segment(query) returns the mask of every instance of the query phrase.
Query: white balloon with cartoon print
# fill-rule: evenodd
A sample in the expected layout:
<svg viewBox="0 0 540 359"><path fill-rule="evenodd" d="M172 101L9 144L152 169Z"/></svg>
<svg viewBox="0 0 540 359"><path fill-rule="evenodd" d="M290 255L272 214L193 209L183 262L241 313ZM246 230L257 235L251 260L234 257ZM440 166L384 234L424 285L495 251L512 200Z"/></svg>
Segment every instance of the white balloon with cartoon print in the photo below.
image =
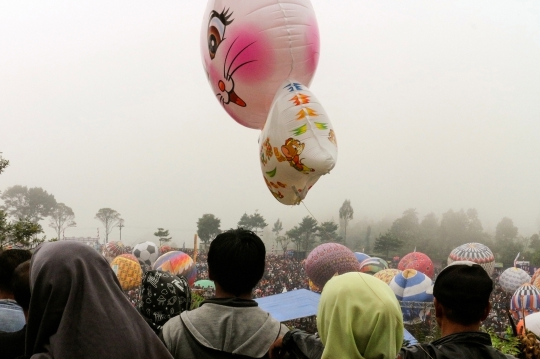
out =
<svg viewBox="0 0 540 359"><path fill-rule="evenodd" d="M201 46L203 65L213 92L215 96L230 116L242 125L256 129L262 129L267 119L273 99L284 81L291 79L309 86L317 66L319 57L319 31L314 11L310 0L209 0L203 20L201 35Z"/></svg>
<svg viewBox="0 0 540 359"><path fill-rule="evenodd" d="M274 101L267 121L259 139L260 161L265 183L275 198L282 203L288 205L297 205L304 199L308 192L321 176L328 173L334 168L337 158L337 143L335 133L328 117L319 101L308 88L298 82L292 81L282 83Z"/></svg>

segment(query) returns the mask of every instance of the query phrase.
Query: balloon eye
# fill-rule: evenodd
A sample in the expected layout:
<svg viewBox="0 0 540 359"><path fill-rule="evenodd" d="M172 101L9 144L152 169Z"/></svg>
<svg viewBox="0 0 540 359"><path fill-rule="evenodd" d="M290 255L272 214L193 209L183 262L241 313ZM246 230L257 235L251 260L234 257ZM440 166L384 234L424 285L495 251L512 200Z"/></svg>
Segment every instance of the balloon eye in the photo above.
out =
<svg viewBox="0 0 540 359"><path fill-rule="evenodd" d="M213 26L211 26L208 31L208 48L211 59L214 59L216 53L220 43L221 43L222 39L219 32L217 28Z"/></svg>

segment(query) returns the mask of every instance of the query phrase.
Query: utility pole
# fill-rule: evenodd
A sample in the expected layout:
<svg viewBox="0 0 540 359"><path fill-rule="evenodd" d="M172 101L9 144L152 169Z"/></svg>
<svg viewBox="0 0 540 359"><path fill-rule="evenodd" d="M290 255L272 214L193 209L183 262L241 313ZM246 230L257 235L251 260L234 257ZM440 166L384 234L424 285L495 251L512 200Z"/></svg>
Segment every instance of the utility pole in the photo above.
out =
<svg viewBox="0 0 540 359"><path fill-rule="evenodd" d="M121 240L121 233L122 229L124 226L124 220L122 219L120 219L120 222L118 226L120 231L120 242Z"/></svg>

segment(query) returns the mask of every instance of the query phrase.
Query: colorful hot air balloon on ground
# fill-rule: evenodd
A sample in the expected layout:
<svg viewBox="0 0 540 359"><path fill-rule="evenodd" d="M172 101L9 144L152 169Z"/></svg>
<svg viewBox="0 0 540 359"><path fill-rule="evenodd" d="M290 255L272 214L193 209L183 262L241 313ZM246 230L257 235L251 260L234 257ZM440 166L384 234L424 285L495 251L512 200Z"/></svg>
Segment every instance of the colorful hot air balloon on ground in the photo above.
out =
<svg viewBox="0 0 540 359"><path fill-rule="evenodd" d="M171 251L160 256L155 262L152 269L168 272L175 275L179 275L184 276L187 280L190 286L193 286L197 275L197 269L195 264L192 258L187 254L181 251Z"/></svg>
<svg viewBox="0 0 540 359"><path fill-rule="evenodd" d="M360 265L360 272L373 275L374 274L378 272L389 268L388 264L384 259L377 257L370 257L362 262Z"/></svg>
<svg viewBox="0 0 540 359"><path fill-rule="evenodd" d="M402 272L401 270L397 269L389 268L391 269L385 269L378 272L374 274L374 278L375 277L383 281L388 284L389 284L394 277Z"/></svg>
<svg viewBox="0 0 540 359"><path fill-rule="evenodd" d="M434 267L433 263L429 257L425 254L420 252L413 252L404 256L400 261L398 265L398 269L402 270L410 269L414 269L421 272L425 274L430 278L433 278L434 272Z"/></svg>
<svg viewBox="0 0 540 359"><path fill-rule="evenodd" d="M494 268L495 259L492 251L486 246L482 244L478 243L468 243L460 246L454 249L450 254L447 261L448 265L455 261L471 261L478 264L482 266L490 276L493 274Z"/></svg>
<svg viewBox="0 0 540 359"><path fill-rule="evenodd" d="M163 254L164 254L173 250L173 248L167 245L164 245L160 247L160 253Z"/></svg>
<svg viewBox="0 0 540 359"><path fill-rule="evenodd" d="M536 283L538 278L540 277L540 269L537 269L534 273L531 278L531 283L536 286L536 287L540 289Z"/></svg>
<svg viewBox="0 0 540 359"><path fill-rule="evenodd" d="M524 284L517 289L513 295L511 299L510 306L510 310L514 318L514 319L518 320L523 318L527 315L538 312L540 311L540 291L534 286L530 284Z"/></svg>
<svg viewBox="0 0 540 359"><path fill-rule="evenodd" d="M118 256L111 263L111 267L117 276L123 290L125 291L137 288L140 286L142 278L142 270L140 265L138 262L126 257Z"/></svg>
<svg viewBox="0 0 540 359"><path fill-rule="evenodd" d="M132 254L130 253L125 253L118 256L121 257L126 258L135 262L139 264L139 262L137 258Z"/></svg>
<svg viewBox="0 0 540 359"><path fill-rule="evenodd" d="M354 254L356 257L359 263L360 263L369 258L371 258L370 256L364 253L358 252L354 252Z"/></svg>
<svg viewBox="0 0 540 359"><path fill-rule="evenodd" d="M328 280L337 274L359 271L360 265L352 251L343 245L335 243L325 243L316 247L309 255L305 263L305 269L309 278L318 288L322 289Z"/></svg>
<svg viewBox="0 0 540 359"><path fill-rule="evenodd" d="M105 245L105 249L108 256L113 257L113 258L119 256L119 255L124 253L125 249L124 245L120 242L110 242Z"/></svg>
<svg viewBox="0 0 540 359"><path fill-rule="evenodd" d="M427 314L423 309L410 307L405 303L412 302L433 302L433 295L431 294L432 280L424 274L413 269L408 269L398 274L390 281L389 285L396 295L397 300L401 302L404 318L404 322L413 323L422 318Z"/></svg>
<svg viewBox="0 0 540 359"><path fill-rule="evenodd" d="M529 283L531 279L529 275L523 270L519 268L512 267L507 269L500 275L499 280L499 284L501 285L502 289L509 293L514 293L518 288L524 284Z"/></svg>

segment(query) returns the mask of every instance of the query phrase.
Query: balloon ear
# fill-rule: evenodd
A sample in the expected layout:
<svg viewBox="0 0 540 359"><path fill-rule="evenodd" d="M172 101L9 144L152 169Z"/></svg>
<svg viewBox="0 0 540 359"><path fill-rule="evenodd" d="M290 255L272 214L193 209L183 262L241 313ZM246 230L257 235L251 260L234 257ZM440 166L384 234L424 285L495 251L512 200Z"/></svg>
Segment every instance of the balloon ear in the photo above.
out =
<svg viewBox="0 0 540 359"><path fill-rule="evenodd" d="M335 165L337 157L337 144L335 134L329 119L320 103L310 90L301 83L294 81L287 81L281 85L275 97L267 120L261 134L259 144L261 167L267 186L276 199L284 204L292 205L299 204L305 197L310 189L322 175L329 173ZM278 147L286 157L280 156ZM293 149L298 149L296 154Z"/></svg>

